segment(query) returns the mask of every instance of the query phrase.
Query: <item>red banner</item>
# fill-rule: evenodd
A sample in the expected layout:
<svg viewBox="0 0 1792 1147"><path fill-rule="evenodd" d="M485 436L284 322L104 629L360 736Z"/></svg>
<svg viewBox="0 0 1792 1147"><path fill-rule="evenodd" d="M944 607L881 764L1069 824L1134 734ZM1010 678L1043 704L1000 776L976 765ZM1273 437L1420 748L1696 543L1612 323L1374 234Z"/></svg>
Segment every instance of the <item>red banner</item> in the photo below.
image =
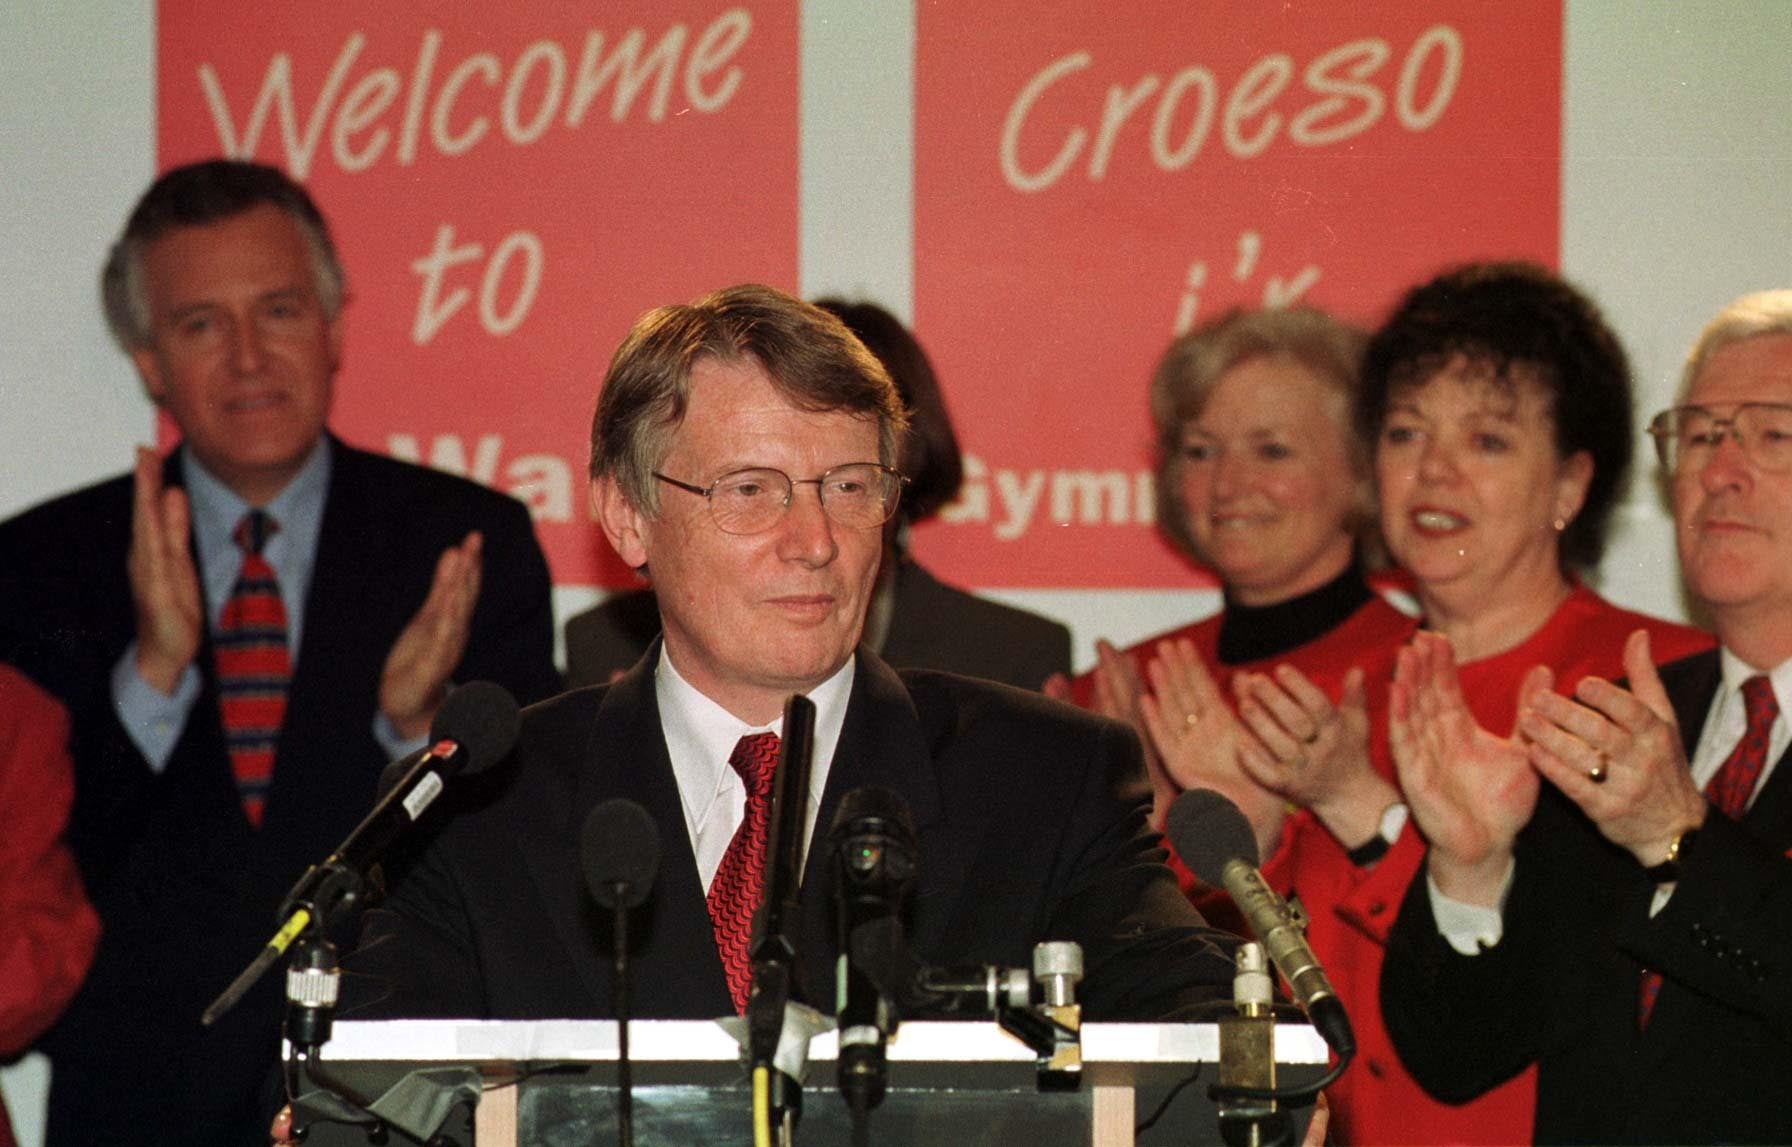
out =
<svg viewBox="0 0 1792 1147"><path fill-rule="evenodd" d="M958 503L916 538L927 563L968 585L1114 587L1188 585L1187 566L1155 536L1146 384L1153 363L1175 333L1230 306L1309 302L1372 324L1407 286L1451 263L1484 256L1557 262L1563 12L1559 0L1440 6L1421 0L1344 4L1266 0L1136 5L999 1L917 6L915 326L939 370L967 453L967 485Z"/></svg>
<svg viewBox="0 0 1792 1147"><path fill-rule="evenodd" d="M588 517L585 480L590 411L610 354L642 310L749 279L794 289L797 275L797 16L792 3L743 6L685 0L536 5L344 4L268 6L221 0L166 0L158 6L158 155L162 168L221 153L279 164L309 187L330 220L351 284L345 356L332 424L351 441L460 472L515 494L531 505L558 583L623 584L630 580Z"/></svg>

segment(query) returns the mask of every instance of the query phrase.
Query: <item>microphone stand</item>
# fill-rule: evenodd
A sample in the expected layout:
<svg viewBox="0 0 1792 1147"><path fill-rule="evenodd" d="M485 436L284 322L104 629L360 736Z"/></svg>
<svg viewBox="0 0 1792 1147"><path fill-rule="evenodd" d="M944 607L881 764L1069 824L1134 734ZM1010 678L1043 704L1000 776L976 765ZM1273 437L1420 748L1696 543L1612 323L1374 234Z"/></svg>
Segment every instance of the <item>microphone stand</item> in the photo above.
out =
<svg viewBox="0 0 1792 1147"><path fill-rule="evenodd" d="M625 897L628 885L618 880L614 884L615 894L612 907L615 942L614 973L612 984L613 1011L618 1025L618 1057L617 1072L618 1094L618 1147L633 1147L632 1092L632 1063L630 1055L629 1028L631 1016L631 966L628 957L628 938L627 921L629 909Z"/></svg>
<svg viewBox="0 0 1792 1147"><path fill-rule="evenodd" d="M809 1037L826 1025L813 1009L790 1002L796 962L794 930L796 926L816 709L806 697L792 694L785 707L768 837L766 874L751 957L752 981L745 1013L747 1060L753 1087L755 1136L766 1147L774 1140L787 1146L794 1142L794 1130L801 1113L801 1084Z"/></svg>
<svg viewBox="0 0 1792 1147"><path fill-rule="evenodd" d="M340 973L335 946L316 929L310 929L298 940L287 971L287 1010L283 1027L289 1050L283 1065L288 1096L295 1097L300 1093L306 1069L315 1058L319 1048L329 1040L339 993Z"/></svg>
<svg viewBox="0 0 1792 1147"><path fill-rule="evenodd" d="M1279 1108L1276 1100L1265 1095L1275 1089L1274 1024L1272 1013L1273 983L1261 945L1248 941L1237 949L1234 988L1235 1014L1220 1019L1220 1047L1219 1080L1210 1090L1210 1097L1215 1100L1221 1140L1230 1147L1269 1147L1293 1143L1288 1113Z"/></svg>

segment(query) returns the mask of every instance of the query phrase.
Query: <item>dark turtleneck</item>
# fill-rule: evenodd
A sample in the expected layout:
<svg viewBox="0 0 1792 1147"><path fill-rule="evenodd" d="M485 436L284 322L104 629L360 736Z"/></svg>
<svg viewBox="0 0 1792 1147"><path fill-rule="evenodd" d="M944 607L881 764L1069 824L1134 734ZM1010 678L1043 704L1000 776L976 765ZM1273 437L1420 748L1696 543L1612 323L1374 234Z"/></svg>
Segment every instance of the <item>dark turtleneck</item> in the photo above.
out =
<svg viewBox="0 0 1792 1147"><path fill-rule="evenodd" d="M1227 596L1217 644L1218 661L1225 665L1238 665L1273 658L1312 641L1339 626L1372 597L1373 592L1367 584L1358 565L1354 561L1337 578L1309 592L1281 602L1259 607L1241 605Z"/></svg>

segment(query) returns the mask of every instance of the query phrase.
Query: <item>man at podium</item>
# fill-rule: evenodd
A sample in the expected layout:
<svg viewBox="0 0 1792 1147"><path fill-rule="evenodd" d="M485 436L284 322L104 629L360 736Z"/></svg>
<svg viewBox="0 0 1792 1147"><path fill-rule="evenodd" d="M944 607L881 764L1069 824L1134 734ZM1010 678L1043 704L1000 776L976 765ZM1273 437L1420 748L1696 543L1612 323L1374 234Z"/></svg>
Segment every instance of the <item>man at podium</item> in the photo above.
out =
<svg viewBox="0 0 1792 1147"><path fill-rule="evenodd" d="M1178 891L1146 820L1148 797L1137 741L1126 728L1024 691L936 672L894 670L858 646L886 522L896 509L903 481L891 466L904 415L886 371L832 315L771 288L743 285L642 316L615 355L602 388L592 432L591 500L611 545L656 588L664 636L615 683L573 691L526 711L517 748L501 766L463 782L414 856L392 866L390 899L366 917L361 947L348 963L344 1017L607 1018L611 1007L612 939L581 878L579 834L589 809L614 796L639 802L658 823L663 858L651 897L630 925L636 1016L707 1019L740 1011L747 991L746 954L782 710L791 693L807 694L818 710L806 823L825 832L846 792L873 785L899 793L913 813L920 857L907 934L922 963L1026 965L1036 941L1075 940L1084 948L1083 1013L1090 1020L1190 1018L1229 999L1233 937L1209 928ZM827 850L817 841L805 860L798 942L801 996L830 1012L835 954Z"/></svg>

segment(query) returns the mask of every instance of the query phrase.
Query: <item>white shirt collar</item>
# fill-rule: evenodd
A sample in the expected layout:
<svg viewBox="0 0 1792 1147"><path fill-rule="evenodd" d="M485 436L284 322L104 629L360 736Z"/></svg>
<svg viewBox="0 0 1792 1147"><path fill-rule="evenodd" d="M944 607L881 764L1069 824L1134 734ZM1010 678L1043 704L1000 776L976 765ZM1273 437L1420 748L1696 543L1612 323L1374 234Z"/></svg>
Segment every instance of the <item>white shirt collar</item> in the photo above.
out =
<svg viewBox="0 0 1792 1147"><path fill-rule="evenodd" d="M1745 701L1740 693L1743 682L1763 672L1747 663L1726 648L1720 649L1722 683L1714 697L1690 764L1694 782L1703 790L1745 733L1747 724ZM1755 791L1759 791L1792 741L1792 719L1788 713L1788 705L1792 703L1792 660L1788 660L1766 672L1781 709L1770 732L1768 757Z"/></svg>
<svg viewBox="0 0 1792 1147"><path fill-rule="evenodd" d="M706 890L736 828L745 815L745 785L727 762L741 736L767 730L781 734L782 716L769 724L753 726L741 721L700 691L679 673L662 641L654 682L661 724L702 880ZM805 841L813 837L816 819L849 702L856 673L856 657L850 657L838 671L806 694L816 707L814 746L805 824Z"/></svg>

